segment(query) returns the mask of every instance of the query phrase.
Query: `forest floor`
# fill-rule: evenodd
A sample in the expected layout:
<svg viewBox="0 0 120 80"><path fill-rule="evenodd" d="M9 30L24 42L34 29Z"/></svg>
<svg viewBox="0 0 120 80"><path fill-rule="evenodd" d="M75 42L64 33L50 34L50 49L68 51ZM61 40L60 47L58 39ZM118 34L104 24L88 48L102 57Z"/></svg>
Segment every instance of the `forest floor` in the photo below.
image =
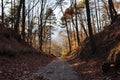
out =
<svg viewBox="0 0 120 80"><path fill-rule="evenodd" d="M29 79L31 75L35 72L37 72L38 69L42 66L46 65L54 59L53 57L49 57L42 55L38 54L34 54L30 53L31 54L26 54L12 57L6 56L0 56L0 80L43 80L41 79Z"/></svg>
<svg viewBox="0 0 120 80"><path fill-rule="evenodd" d="M103 73L101 69L101 66L103 61L101 60L96 59L88 61L80 60L71 60L73 61L63 58L64 59L59 59L47 57L45 56L41 56L37 54L25 54L24 56L22 55L18 56L13 58L13 57L0 56L0 80L120 80L120 74L116 74L116 73L111 71L110 73L106 74Z"/></svg>
<svg viewBox="0 0 120 80"><path fill-rule="evenodd" d="M119 71L117 72L113 70L109 71L110 72L106 74L104 73L103 73L102 69L102 65L104 61L102 60L104 59L96 59L98 58L90 60L89 61L83 60L77 60L79 59L72 60L68 60L68 61L71 66L75 71L78 76L79 80L120 80L120 75Z"/></svg>

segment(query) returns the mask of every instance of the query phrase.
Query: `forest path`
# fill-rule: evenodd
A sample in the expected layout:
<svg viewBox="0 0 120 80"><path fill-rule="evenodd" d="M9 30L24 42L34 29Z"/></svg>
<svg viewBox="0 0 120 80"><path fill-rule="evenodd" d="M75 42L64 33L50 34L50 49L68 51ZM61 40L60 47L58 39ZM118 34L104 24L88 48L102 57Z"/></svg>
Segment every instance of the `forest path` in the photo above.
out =
<svg viewBox="0 0 120 80"><path fill-rule="evenodd" d="M76 76L74 71L67 61L60 59L55 59L57 60L53 60L52 62L38 70L37 73L33 74L37 77L41 76L46 80L78 80L77 74Z"/></svg>

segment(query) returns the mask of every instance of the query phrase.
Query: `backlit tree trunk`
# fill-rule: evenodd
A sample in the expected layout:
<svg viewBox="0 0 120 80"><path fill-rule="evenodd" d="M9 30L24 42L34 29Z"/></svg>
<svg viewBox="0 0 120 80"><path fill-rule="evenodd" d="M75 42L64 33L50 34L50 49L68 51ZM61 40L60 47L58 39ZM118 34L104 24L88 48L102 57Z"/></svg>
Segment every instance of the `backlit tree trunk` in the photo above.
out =
<svg viewBox="0 0 120 80"><path fill-rule="evenodd" d="M111 19L111 23L113 23L117 15L117 13L114 7L113 1L112 0L108 0L109 8L110 15Z"/></svg>
<svg viewBox="0 0 120 80"><path fill-rule="evenodd" d="M76 0L75 1L75 14L76 12L75 16L76 28L75 26L76 30L76 34L77 38L78 46L80 46L80 41L79 34L78 25L77 12L77 7Z"/></svg>
<svg viewBox="0 0 120 80"><path fill-rule="evenodd" d="M40 19L39 32L39 44L40 48L39 46L40 51L42 51L42 47L43 39L42 40L43 32L43 18L44 6L44 0L41 0L41 6Z"/></svg>
<svg viewBox="0 0 120 80"><path fill-rule="evenodd" d="M65 17L65 24L67 33L69 46L69 52L71 52L71 45L70 36L67 23L67 19ZM63 5L60 5L62 13L63 15L64 13L62 6Z"/></svg>
<svg viewBox="0 0 120 80"><path fill-rule="evenodd" d="M2 1L2 6L1 4L2 12L2 26L4 26L4 11L3 0Z"/></svg>
<svg viewBox="0 0 120 80"><path fill-rule="evenodd" d="M20 14L22 6L22 4L23 0L20 0L19 7L18 5L17 17L15 24L15 28L14 26L15 30L15 34L16 38L18 38L19 32L19 26L20 18Z"/></svg>
<svg viewBox="0 0 120 80"><path fill-rule="evenodd" d="M67 32L68 38L69 48L69 52L71 52L71 45L70 36L67 24L67 20L65 18L65 24Z"/></svg>
<svg viewBox="0 0 120 80"><path fill-rule="evenodd" d="M95 53L96 49L95 42L93 34L93 32L91 24L91 19L89 6L89 0L85 0L86 6L87 19L88 25L89 34L90 38L90 42L92 53Z"/></svg>
<svg viewBox="0 0 120 80"><path fill-rule="evenodd" d="M97 7L96 3L97 5L96 0L94 0L95 8L96 17L97 25L98 31L97 29L98 33L100 30L98 18L98 11Z"/></svg>
<svg viewBox="0 0 120 80"><path fill-rule="evenodd" d="M23 5L22 8L23 6L22 11L22 37L25 42L25 18L26 20L25 11L25 0L23 0L22 4L23 2Z"/></svg>

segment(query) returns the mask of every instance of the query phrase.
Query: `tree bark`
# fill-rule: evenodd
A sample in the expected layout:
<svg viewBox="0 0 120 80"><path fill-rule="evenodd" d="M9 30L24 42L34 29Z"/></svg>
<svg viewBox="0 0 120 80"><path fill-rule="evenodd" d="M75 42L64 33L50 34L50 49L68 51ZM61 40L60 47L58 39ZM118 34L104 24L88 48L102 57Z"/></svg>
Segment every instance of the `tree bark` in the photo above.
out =
<svg viewBox="0 0 120 80"><path fill-rule="evenodd" d="M19 7L18 5L17 17L15 24L15 28L14 26L15 30L15 37L18 38L19 34L19 26L20 18L20 14L22 6L22 4L23 0L20 0Z"/></svg>
<svg viewBox="0 0 120 80"><path fill-rule="evenodd" d="M88 37L88 35L84 25L82 19L81 15L82 17L81 13L79 16L80 24L83 29L85 33L86 37Z"/></svg>
<svg viewBox="0 0 120 80"><path fill-rule="evenodd" d="M12 0L11 1L11 16L13 17L12 11L12 7L13 3ZM13 21L11 21L11 28L14 29L13 26Z"/></svg>
<svg viewBox="0 0 120 80"><path fill-rule="evenodd" d="M96 3L97 5L96 0L94 0L95 7L95 11L97 24L98 31L97 29L98 33L100 30L99 24L98 13L98 11L97 7Z"/></svg>
<svg viewBox="0 0 120 80"><path fill-rule="evenodd" d="M77 12L77 7L76 0L75 1L75 14L76 12L75 16L76 28L75 26L76 30L76 34L77 38L78 46L80 46L80 41L79 34L78 25Z"/></svg>
<svg viewBox="0 0 120 80"><path fill-rule="evenodd" d="M45 0L41 0L41 7L40 18L40 22L41 22L39 26L39 44L40 48L39 46L40 51L42 51L42 45L43 39L42 41L43 28L43 9L44 3L43 5L44 1Z"/></svg>
<svg viewBox="0 0 120 80"><path fill-rule="evenodd" d="M25 0L23 0L22 4L23 2L22 11L22 37L25 42L25 18L26 20L25 11Z"/></svg>
<svg viewBox="0 0 120 80"><path fill-rule="evenodd" d="M67 20L65 18L65 24L67 32L68 38L69 48L69 52L71 52L71 45L70 36L67 24Z"/></svg>
<svg viewBox="0 0 120 80"><path fill-rule="evenodd" d="M113 1L112 0L108 0L109 8L110 15L111 19L111 23L113 23L114 22L117 15L117 13L114 7Z"/></svg>
<svg viewBox="0 0 120 80"><path fill-rule="evenodd" d="M93 34L93 32L91 24L91 19L89 6L89 0L85 0L86 6L87 19L88 25L89 34L90 38L90 42L92 53L95 53L96 49L95 42Z"/></svg>
<svg viewBox="0 0 120 80"><path fill-rule="evenodd" d="M4 28L4 11L3 0L2 0L1 4L2 3L1 7L2 9L2 25Z"/></svg>

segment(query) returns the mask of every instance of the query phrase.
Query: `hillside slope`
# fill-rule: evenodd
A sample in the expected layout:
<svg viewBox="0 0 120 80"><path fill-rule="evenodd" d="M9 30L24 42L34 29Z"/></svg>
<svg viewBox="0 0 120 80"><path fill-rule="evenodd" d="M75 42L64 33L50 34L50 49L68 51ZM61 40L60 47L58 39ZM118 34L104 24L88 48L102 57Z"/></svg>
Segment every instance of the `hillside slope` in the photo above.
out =
<svg viewBox="0 0 120 80"><path fill-rule="evenodd" d="M88 37L84 42L84 47L83 49L79 49L76 51L76 55L78 56L74 56L75 58L71 60L71 57L69 61L69 62L71 65L75 70L78 75L80 80L120 80L120 70L116 69L118 70L112 68L112 70L106 74L104 72L103 74L102 67L103 63L107 62L111 61L109 60L114 61L115 58L112 57L116 57L113 55L120 54L120 16L118 16L118 17L114 23L108 26L105 26L105 29L99 33L95 35L94 34L97 49L95 54L92 54L91 48L90 45ZM120 59L120 56L119 57Z"/></svg>
<svg viewBox="0 0 120 80"><path fill-rule="evenodd" d="M33 48L26 43L21 41L20 43L17 39L16 41L15 37L12 35L14 35L13 30L9 28L7 28L0 26L0 54L4 54L3 55L5 54L10 55L17 54L21 53L19 54L26 53L27 53L35 51Z"/></svg>
<svg viewBox="0 0 120 80"><path fill-rule="evenodd" d="M45 55L37 51L32 47L25 42L24 41L20 41L16 40L16 39L13 35L13 30L12 30L9 28L2 27L0 24L0 80L26 80L24 79L28 78L42 66L47 64L52 61L55 57L50 55L49 57L49 55ZM42 78L41 80L43 80Z"/></svg>
<svg viewBox="0 0 120 80"><path fill-rule="evenodd" d="M84 48L82 49L80 49L76 51L77 57L75 56L76 57L72 60L70 60L68 61L72 64L71 65L75 70L78 75L80 80L119 80L120 78L120 76L117 72L117 75L115 70L110 71L108 74L104 74L101 67L102 67L103 63L107 62L105 61L114 60L110 58L114 57L111 55L118 54L120 53L120 21L119 23L120 19L120 16L118 16L118 17L114 23L108 26L105 26L104 30L99 33L95 35L94 35L96 43L96 45L97 49L95 54L92 54L92 52L90 46L90 45L88 37L84 42ZM118 72L120 72L119 70Z"/></svg>
<svg viewBox="0 0 120 80"><path fill-rule="evenodd" d="M96 49L97 47L96 52L95 54L90 53L92 52L90 46L89 40L87 38L84 42L84 48L83 49L79 51L79 57L82 58L89 58L87 59L92 58L95 56L96 58L96 56L104 58L103 57L107 58L106 57L111 53L113 53L113 51L115 51L119 52L120 50L120 21L119 23L120 19L120 16L118 16L118 17L114 23L108 26L105 26L104 30L94 36L95 37Z"/></svg>

